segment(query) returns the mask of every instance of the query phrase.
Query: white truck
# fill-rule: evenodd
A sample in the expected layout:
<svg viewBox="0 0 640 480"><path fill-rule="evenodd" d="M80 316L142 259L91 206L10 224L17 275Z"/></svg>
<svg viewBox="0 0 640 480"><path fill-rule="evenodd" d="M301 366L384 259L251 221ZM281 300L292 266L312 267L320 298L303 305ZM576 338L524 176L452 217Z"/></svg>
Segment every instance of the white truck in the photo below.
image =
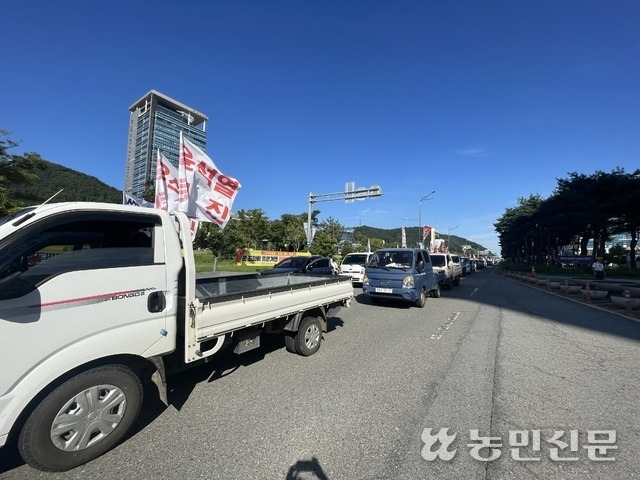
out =
<svg viewBox="0 0 640 480"><path fill-rule="evenodd" d="M350 276L354 285L362 285L365 271L365 267L369 259L373 254L373 252L352 252L345 255L340 264L340 274Z"/></svg>
<svg viewBox="0 0 640 480"><path fill-rule="evenodd" d="M454 261L451 254L447 253L432 253L430 254L434 272L439 275L441 287L451 290L453 286L459 286L462 275L462 268L460 264L455 262Z"/></svg>
<svg viewBox="0 0 640 480"><path fill-rule="evenodd" d="M297 274L262 276L257 274L196 277L191 241L180 241L184 234L189 239L189 221L183 214L139 207L83 202L44 205L25 209L0 221L0 448L13 439L23 459L34 468L49 471L66 471L105 453L119 442L135 421L142 404L143 382L156 384L160 399L167 403L167 376L210 360L223 346L239 353L259 347L262 333L283 333L287 350L306 356L318 351L323 333L327 331L327 319L352 301L353 292L350 277Z"/></svg>

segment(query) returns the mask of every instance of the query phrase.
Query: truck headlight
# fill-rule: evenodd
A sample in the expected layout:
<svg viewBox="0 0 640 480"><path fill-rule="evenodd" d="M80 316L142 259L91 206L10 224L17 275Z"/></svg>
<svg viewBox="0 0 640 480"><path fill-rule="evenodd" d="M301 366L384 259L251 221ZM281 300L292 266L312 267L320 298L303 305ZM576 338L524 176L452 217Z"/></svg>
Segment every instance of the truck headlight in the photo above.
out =
<svg viewBox="0 0 640 480"><path fill-rule="evenodd" d="M403 279L402 286L404 288L413 289L415 286L414 279L413 275L408 275Z"/></svg>

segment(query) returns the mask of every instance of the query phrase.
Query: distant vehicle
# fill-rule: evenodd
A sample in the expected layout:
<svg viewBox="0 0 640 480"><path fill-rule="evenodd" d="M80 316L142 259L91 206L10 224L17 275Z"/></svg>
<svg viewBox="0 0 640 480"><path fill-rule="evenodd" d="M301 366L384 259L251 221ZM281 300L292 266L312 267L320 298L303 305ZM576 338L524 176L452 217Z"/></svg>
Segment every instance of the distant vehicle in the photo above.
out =
<svg viewBox="0 0 640 480"><path fill-rule="evenodd" d="M294 256L283 259L270 269L261 272L261 275L266 275L290 273L306 273L332 275L333 271L330 258L317 255L312 255L310 256Z"/></svg>
<svg viewBox="0 0 640 480"><path fill-rule="evenodd" d="M462 270L461 266L453 261L450 254L446 253L431 253L431 259L433 266L433 270L441 275L439 279L441 287L451 290L453 286L459 286L462 275Z"/></svg>
<svg viewBox="0 0 640 480"><path fill-rule="evenodd" d="M472 268L470 259L467 257L461 257L461 264L463 272L463 277L472 273Z"/></svg>
<svg viewBox="0 0 640 480"><path fill-rule="evenodd" d="M374 252L353 252L347 254L343 259L340 266L340 274L351 276L353 284L362 284L365 270L365 266L368 260Z"/></svg>
<svg viewBox="0 0 640 480"><path fill-rule="evenodd" d="M465 276L465 272L463 267L462 266L461 256L455 254L451 254L451 258L454 264L454 268L455 268L460 272L461 276Z"/></svg>

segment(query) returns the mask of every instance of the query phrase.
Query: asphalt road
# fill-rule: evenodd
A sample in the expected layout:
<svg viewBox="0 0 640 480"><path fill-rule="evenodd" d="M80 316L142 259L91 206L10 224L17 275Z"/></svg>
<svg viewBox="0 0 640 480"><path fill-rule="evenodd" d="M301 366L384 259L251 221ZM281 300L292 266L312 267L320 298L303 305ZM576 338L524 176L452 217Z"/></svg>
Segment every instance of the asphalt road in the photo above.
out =
<svg viewBox="0 0 640 480"><path fill-rule="evenodd" d="M170 380L172 406L165 408L156 402L148 402L133 434L115 449L84 466L61 474L43 473L21 463L12 449L0 449L0 479L170 478L319 480L392 479L583 479L640 478L640 324L497 276L488 268L464 278L460 285L437 299L429 298L424 310L402 304L370 305L357 288L354 304L330 320L330 328L318 353L307 358L288 353L280 336L267 337L261 349L241 355L219 354L216 361ZM445 427L453 442L435 440ZM484 438L493 448L477 448ZM473 430L478 430L478 440L474 441Z"/></svg>

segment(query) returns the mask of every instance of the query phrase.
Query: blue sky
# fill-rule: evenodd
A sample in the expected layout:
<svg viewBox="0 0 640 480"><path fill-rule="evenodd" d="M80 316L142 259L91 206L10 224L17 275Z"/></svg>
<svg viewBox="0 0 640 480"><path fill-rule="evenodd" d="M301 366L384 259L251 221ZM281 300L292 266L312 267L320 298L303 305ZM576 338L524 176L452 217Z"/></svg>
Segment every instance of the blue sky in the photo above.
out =
<svg viewBox="0 0 640 480"><path fill-rule="evenodd" d="M546 197L568 172L590 173L624 167L628 172L640 167L640 5L636 0L597 1L589 0L258 1L254 0L121 1L95 2L25 0L3 4L0 126L22 143L12 153L37 152L50 161L84 172L120 189L124 183L129 106L153 88L209 116L207 152L221 170L242 183L233 210L260 208L273 220L285 213L306 213L308 195L341 192L351 180L359 187L382 186L383 196L349 204L339 201L316 203L322 221L330 216L347 226L400 227L417 230L418 198L436 190L420 211L423 223L475 240L497 253L499 249L493 222L519 199L536 193Z"/></svg>

